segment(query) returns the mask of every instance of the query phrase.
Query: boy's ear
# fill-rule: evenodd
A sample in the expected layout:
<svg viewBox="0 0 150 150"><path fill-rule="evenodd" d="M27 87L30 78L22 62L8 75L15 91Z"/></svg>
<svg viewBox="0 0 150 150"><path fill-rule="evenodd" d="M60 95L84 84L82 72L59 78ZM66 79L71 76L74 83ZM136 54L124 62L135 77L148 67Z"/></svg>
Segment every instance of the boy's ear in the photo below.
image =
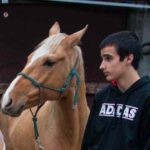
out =
<svg viewBox="0 0 150 150"><path fill-rule="evenodd" d="M134 57L134 55L133 54L129 54L126 58L127 58L127 64L132 64Z"/></svg>

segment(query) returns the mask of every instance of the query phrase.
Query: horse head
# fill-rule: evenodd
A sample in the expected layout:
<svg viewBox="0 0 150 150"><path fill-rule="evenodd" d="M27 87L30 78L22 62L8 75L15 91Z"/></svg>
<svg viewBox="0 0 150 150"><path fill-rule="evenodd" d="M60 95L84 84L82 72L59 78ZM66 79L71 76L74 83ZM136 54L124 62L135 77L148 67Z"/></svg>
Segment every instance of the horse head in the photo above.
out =
<svg viewBox="0 0 150 150"><path fill-rule="evenodd" d="M60 25L56 21L49 31L49 36L39 44L36 48L28 57L27 63L23 69L12 82L4 94L1 101L1 107L3 112L9 115L14 116L19 116L23 110L27 109L40 104L48 100L52 101L55 100L59 100L59 97L66 94L68 89L69 84L73 84L77 89L78 83L75 82L77 81L79 82L78 66L81 62L81 48L77 45L80 41L85 32L86 32L87 26L81 30L72 34L68 35L60 32Z"/></svg>

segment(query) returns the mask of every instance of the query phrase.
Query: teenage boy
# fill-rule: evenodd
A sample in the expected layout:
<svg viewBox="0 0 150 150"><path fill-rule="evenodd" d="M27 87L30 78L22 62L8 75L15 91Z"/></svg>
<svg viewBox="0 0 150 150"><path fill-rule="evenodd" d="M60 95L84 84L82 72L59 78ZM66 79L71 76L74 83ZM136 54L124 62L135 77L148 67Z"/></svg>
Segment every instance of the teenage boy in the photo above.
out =
<svg viewBox="0 0 150 150"><path fill-rule="evenodd" d="M102 60L100 67L106 77L106 80L112 82L109 86L104 89L96 94L95 98L85 131L82 146L82 150L150 150L150 80L148 76L140 77L137 71L138 66L140 60L142 56L142 48L137 36L133 33L129 31L122 31L110 35L103 40L100 45L100 53Z"/></svg>

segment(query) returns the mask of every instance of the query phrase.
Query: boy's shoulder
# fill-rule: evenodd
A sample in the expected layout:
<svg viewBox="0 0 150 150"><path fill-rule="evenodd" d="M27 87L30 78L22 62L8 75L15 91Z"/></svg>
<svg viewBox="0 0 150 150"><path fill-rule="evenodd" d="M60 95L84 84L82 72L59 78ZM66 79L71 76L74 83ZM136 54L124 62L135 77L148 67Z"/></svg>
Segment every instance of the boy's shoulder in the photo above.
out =
<svg viewBox="0 0 150 150"><path fill-rule="evenodd" d="M107 86L102 89L98 90L95 96L97 98L104 97L106 93L107 95L108 93L108 92L112 90L111 87L111 85L109 83Z"/></svg>

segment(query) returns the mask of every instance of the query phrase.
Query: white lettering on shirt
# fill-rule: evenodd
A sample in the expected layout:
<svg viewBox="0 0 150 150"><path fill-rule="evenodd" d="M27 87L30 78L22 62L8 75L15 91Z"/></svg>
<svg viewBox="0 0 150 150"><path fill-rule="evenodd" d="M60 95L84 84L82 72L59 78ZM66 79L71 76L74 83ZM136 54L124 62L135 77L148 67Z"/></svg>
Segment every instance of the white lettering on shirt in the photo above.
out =
<svg viewBox="0 0 150 150"><path fill-rule="evenodd" d="M120 117L119 118L121 117L125 119L133 121L136 115L138 108L136 107L131 106L127 105L122 106L124 105L122 104L116 104L116 107L115 106L115 104L111 103L103 103L100 110L99 115L100 116L114 117L115 115L115 110L116 108L116 117Z"/></svg>

